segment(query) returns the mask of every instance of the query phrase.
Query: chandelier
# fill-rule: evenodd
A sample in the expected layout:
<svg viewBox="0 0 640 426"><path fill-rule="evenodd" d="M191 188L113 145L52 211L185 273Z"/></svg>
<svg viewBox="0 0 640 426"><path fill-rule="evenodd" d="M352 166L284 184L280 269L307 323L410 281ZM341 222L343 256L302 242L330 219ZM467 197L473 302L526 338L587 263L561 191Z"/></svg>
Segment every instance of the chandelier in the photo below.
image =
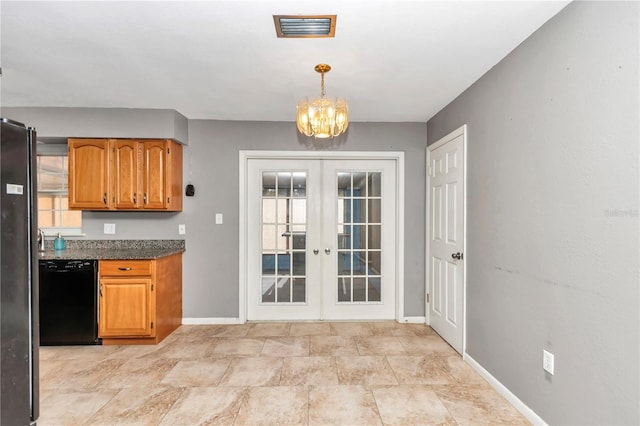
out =
<svg viewBox="0 0 640 426"><path fill-rule="evenodd" d="M338 98L334 100L325 98L325 91L324 74L330 71L331 67L326 64L319 64L314 67L315 71L321 73L321 97L312 99L309 101L306 97L300 100L297 106L297 114L296 121L298 130L306 136L313 136L321 139L332 138L345 132L348 127L348 106L346 101L342 98Z"/></svg>

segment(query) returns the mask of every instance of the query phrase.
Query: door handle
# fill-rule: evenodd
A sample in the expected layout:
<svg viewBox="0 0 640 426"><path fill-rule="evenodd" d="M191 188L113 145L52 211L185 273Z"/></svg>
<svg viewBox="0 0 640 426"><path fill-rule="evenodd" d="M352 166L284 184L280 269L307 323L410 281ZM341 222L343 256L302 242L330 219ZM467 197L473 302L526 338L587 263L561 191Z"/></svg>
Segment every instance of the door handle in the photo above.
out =
<svg viewBox="0 0 640 426"><path fill-rule="evenodd" d="M314 255L318 255L319 251L318 249L314 249L313 251Z"/></svg>
<svg viewBox="0 0 640 426"><path fill-rule="evenodd" d="M331 249L329 248L325 248L325 250L324 250L327 255L329 255L331 253Z"/></svg>
<svg viewBox="0 0 640 426"><path fill-rule="evenodd" d="M455 253L454 253L451 255L453 259L462 260L463 258L463 254L459 252Z"/></svg>

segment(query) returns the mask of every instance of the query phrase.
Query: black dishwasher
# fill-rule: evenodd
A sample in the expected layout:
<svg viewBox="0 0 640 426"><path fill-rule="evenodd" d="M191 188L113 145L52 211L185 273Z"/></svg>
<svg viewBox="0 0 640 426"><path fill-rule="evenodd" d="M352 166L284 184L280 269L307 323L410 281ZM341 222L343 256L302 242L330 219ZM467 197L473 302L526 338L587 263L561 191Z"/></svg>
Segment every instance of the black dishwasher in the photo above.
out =
<svg viewBox="0 0 640 426"><path fill-rule="evenodd" d="M91 345L100 344L97 334L97 260L41 260L39 264L40 316L40 344L44 346L59 345Z"/></svg>

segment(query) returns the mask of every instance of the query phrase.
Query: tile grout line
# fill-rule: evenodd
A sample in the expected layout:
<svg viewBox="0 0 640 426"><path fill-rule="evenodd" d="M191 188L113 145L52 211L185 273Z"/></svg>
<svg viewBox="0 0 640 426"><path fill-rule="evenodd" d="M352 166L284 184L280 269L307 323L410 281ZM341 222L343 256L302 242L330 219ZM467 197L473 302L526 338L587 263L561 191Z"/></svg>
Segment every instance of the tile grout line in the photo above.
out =
<svg viewBox="0 0 640 426"><path fill-rule="evenodd" d="M234 425L235 426L240 412L246 400L248 406L248 391L249 387L244 386L246 387L243 387L243 391L240 403L236 412L233 419L232 425Z"/></svg>
<svg viewBox="0 0 640 426"><path fill-rule="evenodd" d="M433 387L438 385L429 385L429 386L438 399L442 405L447 411L447 412L457 425L459 425L460 424L456 418L453 414L449 409L448 405L444 402L440 396ZM440 385L438 386L442 386L444 385Z"/></svg>
<svg viewBox="0 0 640 426"><path fill-rule="evenodd" d="M398 377L395 371L391 365L388 359L388 355L385 355L384 358L387 365L391 371L395 378L398 386L404 385L400 379Z"/></svg>
<svg viewBox="0 0 640 426"><path fill-rule="evenodd" d="M178 396L163 415L160 418L157 423L157 424L161 424L163 420L176 404L183 396L186 393L187 389L186 387L183 387L182 390Z"/></svg>

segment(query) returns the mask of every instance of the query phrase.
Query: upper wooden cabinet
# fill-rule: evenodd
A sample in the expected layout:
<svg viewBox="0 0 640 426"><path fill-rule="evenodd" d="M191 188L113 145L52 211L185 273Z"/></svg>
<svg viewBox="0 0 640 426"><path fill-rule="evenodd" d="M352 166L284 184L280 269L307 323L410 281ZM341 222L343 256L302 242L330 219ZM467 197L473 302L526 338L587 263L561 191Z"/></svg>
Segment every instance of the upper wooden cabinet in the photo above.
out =
<svg viewBox="0 0 640 426"><path fill-rule="evenodd" d="M140 179L142 172L140 164L142 157L141 152L142 144L134 140L116 140L111 142L113 158L111 162L111 175L113 178L112 207L116 209L137 209L141 206L138 201L138 194L140 191Z"/></svg>
<svg viewBox="0 0 640 426"><path fill-rule="evenodd" d="M85 139L81 140L69 140L69 154L68 158L69 170L69 181L68 188L69 204L70 208L98 210L109 209L111 204L109 198L110 191L109 182L110 145L108 140L98 139Z"/></svg>
<svg viewBox="0 0 640 426"><path fill-rule="evenodd" d="M149 210L182 211L182 146L170 140L95 139L69 139L69 206L73 209L96 210Z"/></svg>

